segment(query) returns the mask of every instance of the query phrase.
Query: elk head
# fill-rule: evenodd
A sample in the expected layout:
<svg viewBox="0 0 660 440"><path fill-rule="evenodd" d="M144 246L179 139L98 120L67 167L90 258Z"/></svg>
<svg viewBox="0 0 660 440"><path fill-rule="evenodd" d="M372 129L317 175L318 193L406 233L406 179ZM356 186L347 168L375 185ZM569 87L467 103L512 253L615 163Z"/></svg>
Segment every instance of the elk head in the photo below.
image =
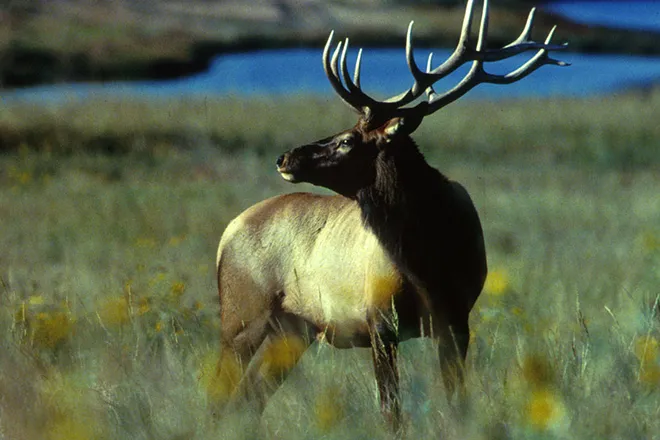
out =
<svg viewBox="0 0 660 440"><path fill-rule="evenodd" d="M406 61L414 79L413 85L404 92L381 101L372 98L361 89L360 80L361 48L358 53L353 80L349 74L346 61L349 39L339 43L330 57L334 31L330 33L323 54L323 66L332 86L342 100L360 115L357 124L351 129L330 137L291 150L278 158L277 169L284 179L294 183L305 182L328 188L348 197L354 197L356 192L372 182L376 174L376 160L380 155L397 150L415 147L409 135L418 127L424 118L456 100L480 83L509 84L519 80L546 64L565 66L569 63L549 58L549 51L564 49L567 44L557 45L550 43L555 27L550 31L543 44L530 40L535 9L531 10L525 27L517 39L500 49L486 49L488 19L488 0L484 1L477 41L473 41L470 34L474 12L474 0L468 0L459 41L452 55L440 66L432 68L433 61L432 54L428 56L426 71L422 71L416 64L413 53L412 36L413 21L409 25L406 40ZM485 71L484 64L509 58L527 51L536 51L535 55L515 70L503 75L492 74ZM432 84L448 75L467 62L473 63L468 72L458 84L444 93L436 93ZM424 94L427 98L411 106L420 99Z"/></svg>

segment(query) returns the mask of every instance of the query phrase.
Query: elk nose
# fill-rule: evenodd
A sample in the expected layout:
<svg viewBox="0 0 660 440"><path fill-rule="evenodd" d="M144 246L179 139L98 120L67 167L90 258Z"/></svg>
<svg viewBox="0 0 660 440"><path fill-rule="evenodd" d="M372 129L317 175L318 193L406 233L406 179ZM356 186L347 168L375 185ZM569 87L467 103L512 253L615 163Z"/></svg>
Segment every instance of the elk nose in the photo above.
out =
<svg viewBox="0 0 660 440"><path fill-rule="evenodd" d="M281 154L283 155L279 156L276 162L277 167L282 167L282 166L285 162L286 156L285 154Z"/></svg>

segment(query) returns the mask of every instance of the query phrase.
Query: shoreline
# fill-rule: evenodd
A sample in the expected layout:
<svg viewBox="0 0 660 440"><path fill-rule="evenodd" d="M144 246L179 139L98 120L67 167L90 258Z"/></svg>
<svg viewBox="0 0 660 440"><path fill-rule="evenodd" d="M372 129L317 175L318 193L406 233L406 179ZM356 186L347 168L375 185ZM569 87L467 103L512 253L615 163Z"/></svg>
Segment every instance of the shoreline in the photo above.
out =
<svg viewBox="0 0 660 440"><path fill-rule="evenodd" d="M415 18L415 47L454 47L458 37L463 8L409 6L396 8L382 6L346 5L309 2L309 16L303 22L304 11L289 12L289 16L283 17L264 12L250 16L212 14L204 10L158 10L114 9L110 12L72 2L63 2L70 7L54 11L48 4L32 11L11 11L2 15L0 22L8 22L9 33L0 42L0 91L32 86L70 82L99 82L121 80L173 79L201 72L207 69L212 58L221 54L280 48L323 47L330 29L334 28L340 35L350 35L354 45L364 47L390 47L403 45L408 18ZM535 38L539 39L557 24L556 42L569 41L569 51L587 53L616 53L634 55L660 55L659 33L633 31L581 25L553 14L538 10L535 21ZM525 21L528 8L492 8L490 44L495 47L504 45L516 37ZM163 19L150 33L145 32L144 14L154 15L151 20ZM190 20L185 27L179 20ZM395 14L403 18L394 20Z"/></svg>

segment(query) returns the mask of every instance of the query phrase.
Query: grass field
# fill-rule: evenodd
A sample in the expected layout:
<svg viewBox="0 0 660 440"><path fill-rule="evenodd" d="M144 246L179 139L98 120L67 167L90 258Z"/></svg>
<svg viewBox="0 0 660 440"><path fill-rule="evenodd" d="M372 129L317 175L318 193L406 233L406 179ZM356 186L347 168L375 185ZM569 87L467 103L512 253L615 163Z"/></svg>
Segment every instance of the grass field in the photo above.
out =
<svg viewBox="0 0 660 440"><path fill-rule="evenodd" d="M211 411L219 385L213 378L219 347L218 310L214 277L215 248L226 223L249 205L273 194L313 188L287 184L275 173L274 160L282 151L348 127L355 117L334 101L301 97L278 103L269 99L206 101L75 101L59 107L4 106L0 111L0 344L0 439L162 439L261 438L304 439L389 438L379 411L369 351L361 349L341 351L315 343L265 410L262 429L253 413L232 412L214 416ZM434 352L427 340L404 343L400 363L407 439L502 439L660 439L660 126L660 91L599 99L459 103L427 120L415 137L432 164L467 187L479 209L486 234L490 273L485 290L471 316L472 342L469 358L469 411L461 418L447 406Z"/></svg>

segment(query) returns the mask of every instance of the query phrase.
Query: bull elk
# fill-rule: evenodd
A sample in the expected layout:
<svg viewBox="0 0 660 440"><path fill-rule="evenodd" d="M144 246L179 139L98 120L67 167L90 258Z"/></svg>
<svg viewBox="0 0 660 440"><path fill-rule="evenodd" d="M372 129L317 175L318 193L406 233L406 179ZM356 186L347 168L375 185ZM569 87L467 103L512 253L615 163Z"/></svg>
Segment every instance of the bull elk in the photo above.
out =
<svg viewBox="0 0 660 440"><path fill-rule="evenodd" d="M323 65L330 83L342 100L360 114L356 125L344 132L288 151L277 159L277 171L289 182L306 182L333 190L339 195L327 196L296 192L271 198L249 208L228 224L218 247L217 272L221 311L221 349L220 376L241 366L237 389L256 394L262 409L268 396L277 388L304 349L320 336L335 347L371 347L382 412L396 427L400 416L397 353L399 341L432 334L437 342L442 375L449 397L460 389L469 338L468 315L482 289L487 273L484 239L478 214L466 190L429 165L410 136L425 117L455 101L479 83L508 84L520 80L545 64L567 65L548 56L548 52L566 47L550 43L554 27L543 44L530 40L534 8L519 38L499 49L487 49L488 1L484 1L476 45L470 35L474 12L474 0L467 2L459 43L450 58L434 69L430 55L425 72L417 66L413 54L411 21L406 38L406 60L415 82L407 91L380 102L360 89L360 51L352 79L346 65L348 41L338 43L331 56L334 35L331 31L323 52ZM502 60L531 50L536 54L515 70L501 76L484 71L485 63ZM472 65L462 81L444 93L436 93L433 84L469 61ZM287 350L294 358L283 365L274 364L272 350Z"/></svg>

